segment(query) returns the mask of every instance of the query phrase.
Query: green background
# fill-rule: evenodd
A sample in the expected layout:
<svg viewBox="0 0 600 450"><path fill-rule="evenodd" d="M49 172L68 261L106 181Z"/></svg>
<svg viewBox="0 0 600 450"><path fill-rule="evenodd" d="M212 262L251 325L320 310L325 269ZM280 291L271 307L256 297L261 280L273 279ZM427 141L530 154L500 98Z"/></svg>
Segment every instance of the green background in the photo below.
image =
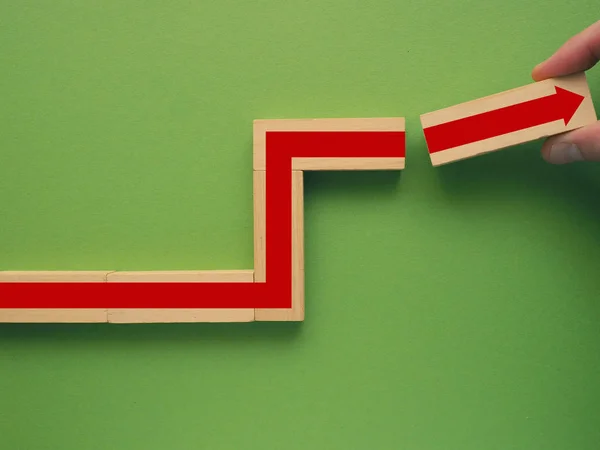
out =
<svg viewBox="0 0 600 450"><path fill-rule="evenodd" d="M0 18L0 270L105 270L240 269L252 268L252 119L263 118L401 116L407 119L407 168L401 173L308 173L305 178L306 264L306 321L302 323L155 325L0 325L0 449L318 449L521 450L598 449L600 444L600 171L593 165L553 167L541 160L538 141L440 168L431 168L419 122L420 114L529 83L531 69L571 36L598 18L597 0L473 1L422 0L234 1L38 1L1 3ZM600 96L600 77L593 69L588 75L593 96Z"/></svg>

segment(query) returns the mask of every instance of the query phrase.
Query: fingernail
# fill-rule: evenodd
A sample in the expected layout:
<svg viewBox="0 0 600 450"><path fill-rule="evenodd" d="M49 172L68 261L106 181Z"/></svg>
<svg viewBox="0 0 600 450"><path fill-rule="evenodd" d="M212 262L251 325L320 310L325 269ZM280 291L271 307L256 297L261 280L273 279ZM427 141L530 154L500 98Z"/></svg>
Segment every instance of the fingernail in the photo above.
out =
<svg viewBox="0 0 600 450"><path fill-rule="evenodd" d="M560 142L553 145L550 150L549 157L550 162L556 164L571 163L569 162L583 161L583 156L580 150L575 144L571 143L564 142Z"/></svg>

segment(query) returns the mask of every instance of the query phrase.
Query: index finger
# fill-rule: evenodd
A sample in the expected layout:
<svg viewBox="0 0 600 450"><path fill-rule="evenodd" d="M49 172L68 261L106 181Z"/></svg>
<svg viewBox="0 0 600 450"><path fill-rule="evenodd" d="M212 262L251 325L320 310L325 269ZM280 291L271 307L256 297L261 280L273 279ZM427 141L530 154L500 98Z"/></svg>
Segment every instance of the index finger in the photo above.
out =
<svg viewBox="0 0 600 450"><path fill-rule="evenodd" d="M536 81L540 81L544 79L568 75L584 71L593 67L600 59L600 21L598 21L569 39L549 58L535 67L532 72L532 78Z"/></svg>

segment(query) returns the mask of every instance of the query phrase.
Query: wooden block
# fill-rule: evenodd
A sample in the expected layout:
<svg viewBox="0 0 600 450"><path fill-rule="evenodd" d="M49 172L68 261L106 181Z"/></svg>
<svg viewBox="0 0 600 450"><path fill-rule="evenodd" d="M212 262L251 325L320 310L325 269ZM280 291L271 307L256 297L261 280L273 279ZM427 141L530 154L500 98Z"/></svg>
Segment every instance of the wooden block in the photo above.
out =
<svg viewBox="0 0 600 450"><path fill-rule="evenodd" d="M98 323L107 322L107 309L76 308L72 309L38 309L0 308L0 323ZM61 282L76 283L90 282L105 283L110 271L1 271L0 276L0 283L57 283Z"/></svg>
<svg viewBox="0 0 600 450"><path fill-rule="evenodd" d="M206 323L229 322L250 322L254 321L254 309L210 309L110 309L108 312L108 322L115 324L138 323Z"/></svg>
<svg viewBox="0 0 600 450"><path fill-rule="evenodd" d="M266 131L405 131L405 118L333 118L331 119L262 119L254 121L253 142L253 166L254 170L266 170ZM404 162L404 158L391 158L399 160L394 163L399 164ZM309 170L335 170L333 169L306 169ZM381 161L386 169L385 162ZM360 169L346 169L349 170L362 170ZM370 164L374 164L373 160ZM346 162L347 165L351 163Z"/></svg>
<svg viewBox="0 0 600 450"><path fill-rule="evenodd" d="M306 171L337 171L350 170L354 171L375 170L401 170L405 168L405 158L385 158L380 158L292 158L292 169Z"/></svg>
<svg viewBox="0 0 600 450"><path fill-rule="evenodd" d="M254 235L254 282L266 282L266 171L254 171L253 175L254 179L253 181Z"/></svg>
<svg viewBox="0 0 600 450"><path fill-rule="evenodd" d="M0 323L90 323L107 322L107 309L34 309L7 308L0 308ZM96 282L105 283L109 271L0 271L0 283L34 283L43 282L47 283L70 282Z"/></svg>
<svg viewBox="0 0 600 450"><path fill-rule="evenodd" d="M107 275L112 271L0 271L0 282L9 283L15 283L19 282L26 283L42 282L46 283L53 282L98 282L102 283L107 281Z"/></svg>
<svg viewBox="0 0 600 450"><path fill-rule="evenodd" d="M108 323L172 323L179 322L183 323L212 322L250 322L254 320L254 308L234 308L212 309L207 308L187 309L177 308L139 309L117 308L108 310ZM253 270L224 270L218 271L162 271L114 272L108 275L108 283L155 282L199 283L206 282L245 282L252 283L254 279Z"/></svg>
<svg viewBox="0 0 600 450"><path fill-rule="evenodd" d="M125 271L121 271L113 272L108 275L108 282L113 283L124 282L122 283L142 282L146 283L151 282L175 282L179 283L188 282L194 282L198 283L207 282L253 282L254 278L252 270L215 270L213 271L207 270L205 271L133 271L129 272Z"/></svg>
<svg viewBox="0 0 600 450"><path fill-rule="evenodd" d="M305 296L304 257L304 226L303 171L293 171L292 174L292 309L255 309L255 321L303 321L305 316L304 311Z"/></svg>
<svg viewBox="0 0 600 450"><path fill-rule="evenodd" d="M0 323L104 323L108 321L108 309L82 309L0 309Z"/></svg>
<svg viewBox="0 0 600 450"><path fill-rule="evenodd" d="M433 167L468 158L575 129L596 122L597 119L585 73L580 73L563 77L546 80L422 115L421 120Z"/></svg>

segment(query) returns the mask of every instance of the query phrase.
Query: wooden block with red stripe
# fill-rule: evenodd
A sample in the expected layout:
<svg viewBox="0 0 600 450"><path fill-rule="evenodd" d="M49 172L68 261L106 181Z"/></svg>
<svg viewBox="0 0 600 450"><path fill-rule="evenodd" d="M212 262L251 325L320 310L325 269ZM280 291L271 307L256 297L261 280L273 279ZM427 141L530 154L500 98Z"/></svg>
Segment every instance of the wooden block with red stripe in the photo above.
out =
<svg viewBox="0 0 600 450"><path fill-rule="evenodd" d="M546 80L425 114L420 118L433 167L457 161L575 129L595 122L597 119L585 73L581 73L563 77Z"/></svg>
<svg viewBox="0 0 600 450"><path fill-rule="evenodd" d="M368 131L389 132L405 132L405 117L383 117L381 118L336 118L314 119L262 119L254 121L253 162L254 171L261 171L266 170L266 131L322 132L364 132ZM355 171L370 170L401 170L405 168L405 157L404 148L399 154L392 157L351 157L347 156L341 157L294 157L292 161L292 170L297 171L336 171L351 170Z"/></svg>

